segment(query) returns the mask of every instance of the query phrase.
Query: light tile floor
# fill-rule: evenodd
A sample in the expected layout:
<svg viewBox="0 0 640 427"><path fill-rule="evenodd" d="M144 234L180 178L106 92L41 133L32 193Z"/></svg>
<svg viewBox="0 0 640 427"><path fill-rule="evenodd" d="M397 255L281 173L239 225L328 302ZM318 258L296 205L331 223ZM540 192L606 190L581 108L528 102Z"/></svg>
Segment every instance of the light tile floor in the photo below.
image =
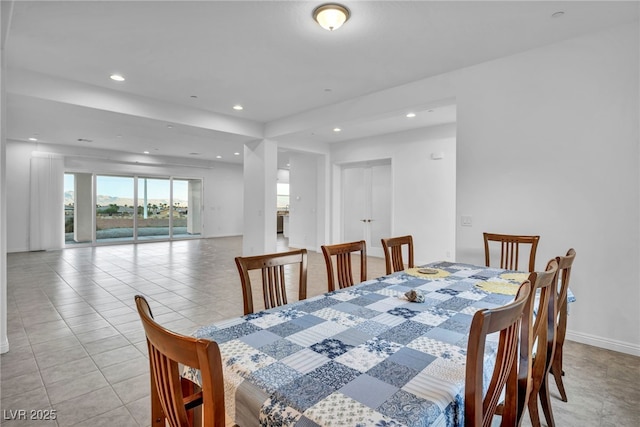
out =
<svg viewBox="0 0 640 427"><path fill-rule="evenodd" d="M13 426L33 425L84 426L149 426L149 378L144 334L134 306L134 295L143 293L148 299L157 321L175 331L188 334L199 326L242 314L242 298L238 275L233 258L241 253L241 237L77 248L46 252L8 254L8 330L10 351L0 358L2 425ZM562 403L552 385L557 426L639 426L640 422L640 358L570 342L565 347L565 382L569 398L569 403ZM326 273L322 253L309 252L308 296L320 294L326 290ZM384 260L370 257L368 261L368 277L384 275ZM29 419L31 415L41 416L51 409L56 410L56 420L38 421ZM279 239L279 250L286 250L286 240ZM23 409L27 419L14 419L22 416ZM296 291L292 283L292 300Z"/></svg>

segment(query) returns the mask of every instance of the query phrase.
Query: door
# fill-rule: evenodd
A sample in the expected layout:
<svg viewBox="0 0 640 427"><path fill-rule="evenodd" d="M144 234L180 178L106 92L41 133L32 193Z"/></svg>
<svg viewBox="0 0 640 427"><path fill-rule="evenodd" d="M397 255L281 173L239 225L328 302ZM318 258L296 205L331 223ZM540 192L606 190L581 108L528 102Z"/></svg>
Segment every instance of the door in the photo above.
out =
<svg viewBox="0 0 640 427"><path fill-rule="evenodd" d="M342 170L342 206L343 242L365 240L367 244L368 255L383 257L384 253L381 244L381 238L390 236L391 224L391 167L390 160L386 159L378 162L371 162L345 165Z"/></svg>
<svg viewBox="0 0 640 427"><path fill-rule="evenodd" d="M137 182L138 182L137 203L138 208L137 217L137 236L138 240L168 239L170 236L170 215L171 211L170 200L170 179L164 178L138 177Z"/></svg>

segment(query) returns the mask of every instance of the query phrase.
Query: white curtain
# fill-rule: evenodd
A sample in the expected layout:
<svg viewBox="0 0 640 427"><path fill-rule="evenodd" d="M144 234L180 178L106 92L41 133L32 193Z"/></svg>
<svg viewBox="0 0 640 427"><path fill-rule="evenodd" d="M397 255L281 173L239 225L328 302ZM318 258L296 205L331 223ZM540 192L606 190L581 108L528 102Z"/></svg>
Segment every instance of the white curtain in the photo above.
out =
<svg viewBox="0 0 640 427"><path fill-rule="evenodd" d="M51 250L62 249L64 244L64 158L58 155L47 153L33 152L30 164L30 234L29 239L31 251L42 250Z"/></svg>

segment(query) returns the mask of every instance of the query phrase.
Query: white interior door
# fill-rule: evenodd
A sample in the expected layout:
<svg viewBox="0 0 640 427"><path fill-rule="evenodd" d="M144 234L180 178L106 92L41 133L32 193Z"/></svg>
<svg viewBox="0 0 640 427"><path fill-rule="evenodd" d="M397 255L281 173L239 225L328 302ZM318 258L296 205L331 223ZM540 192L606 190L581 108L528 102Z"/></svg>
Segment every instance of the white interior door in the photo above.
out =
<svg viewBox="0 0 640 427"><path fill-rule="evenodd" d="M367 242L368 255L380 257L384 256L380 240L381 238L390 236L391 224L391 167L389 159L381 162L343 166L342 174L342 209L343 241L355 241L363 239Z"/></svg>

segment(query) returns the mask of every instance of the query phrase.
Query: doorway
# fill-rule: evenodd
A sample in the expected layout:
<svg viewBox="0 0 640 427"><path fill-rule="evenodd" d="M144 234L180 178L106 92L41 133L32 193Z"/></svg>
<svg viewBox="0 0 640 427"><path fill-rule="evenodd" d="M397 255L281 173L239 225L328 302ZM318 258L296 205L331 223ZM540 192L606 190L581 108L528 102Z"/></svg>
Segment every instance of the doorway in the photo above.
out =
<svg viewBox="0 0 640 427"><path fill-rule="evenodd" d="M380 257L385 256L381 244L381 238L389 237L391 232L391 159L383 159L378 161L348 164L343 165L341 173L342 191L342 234L344 242L362 240L367 241L367 249L368 255Z"/></svg>

